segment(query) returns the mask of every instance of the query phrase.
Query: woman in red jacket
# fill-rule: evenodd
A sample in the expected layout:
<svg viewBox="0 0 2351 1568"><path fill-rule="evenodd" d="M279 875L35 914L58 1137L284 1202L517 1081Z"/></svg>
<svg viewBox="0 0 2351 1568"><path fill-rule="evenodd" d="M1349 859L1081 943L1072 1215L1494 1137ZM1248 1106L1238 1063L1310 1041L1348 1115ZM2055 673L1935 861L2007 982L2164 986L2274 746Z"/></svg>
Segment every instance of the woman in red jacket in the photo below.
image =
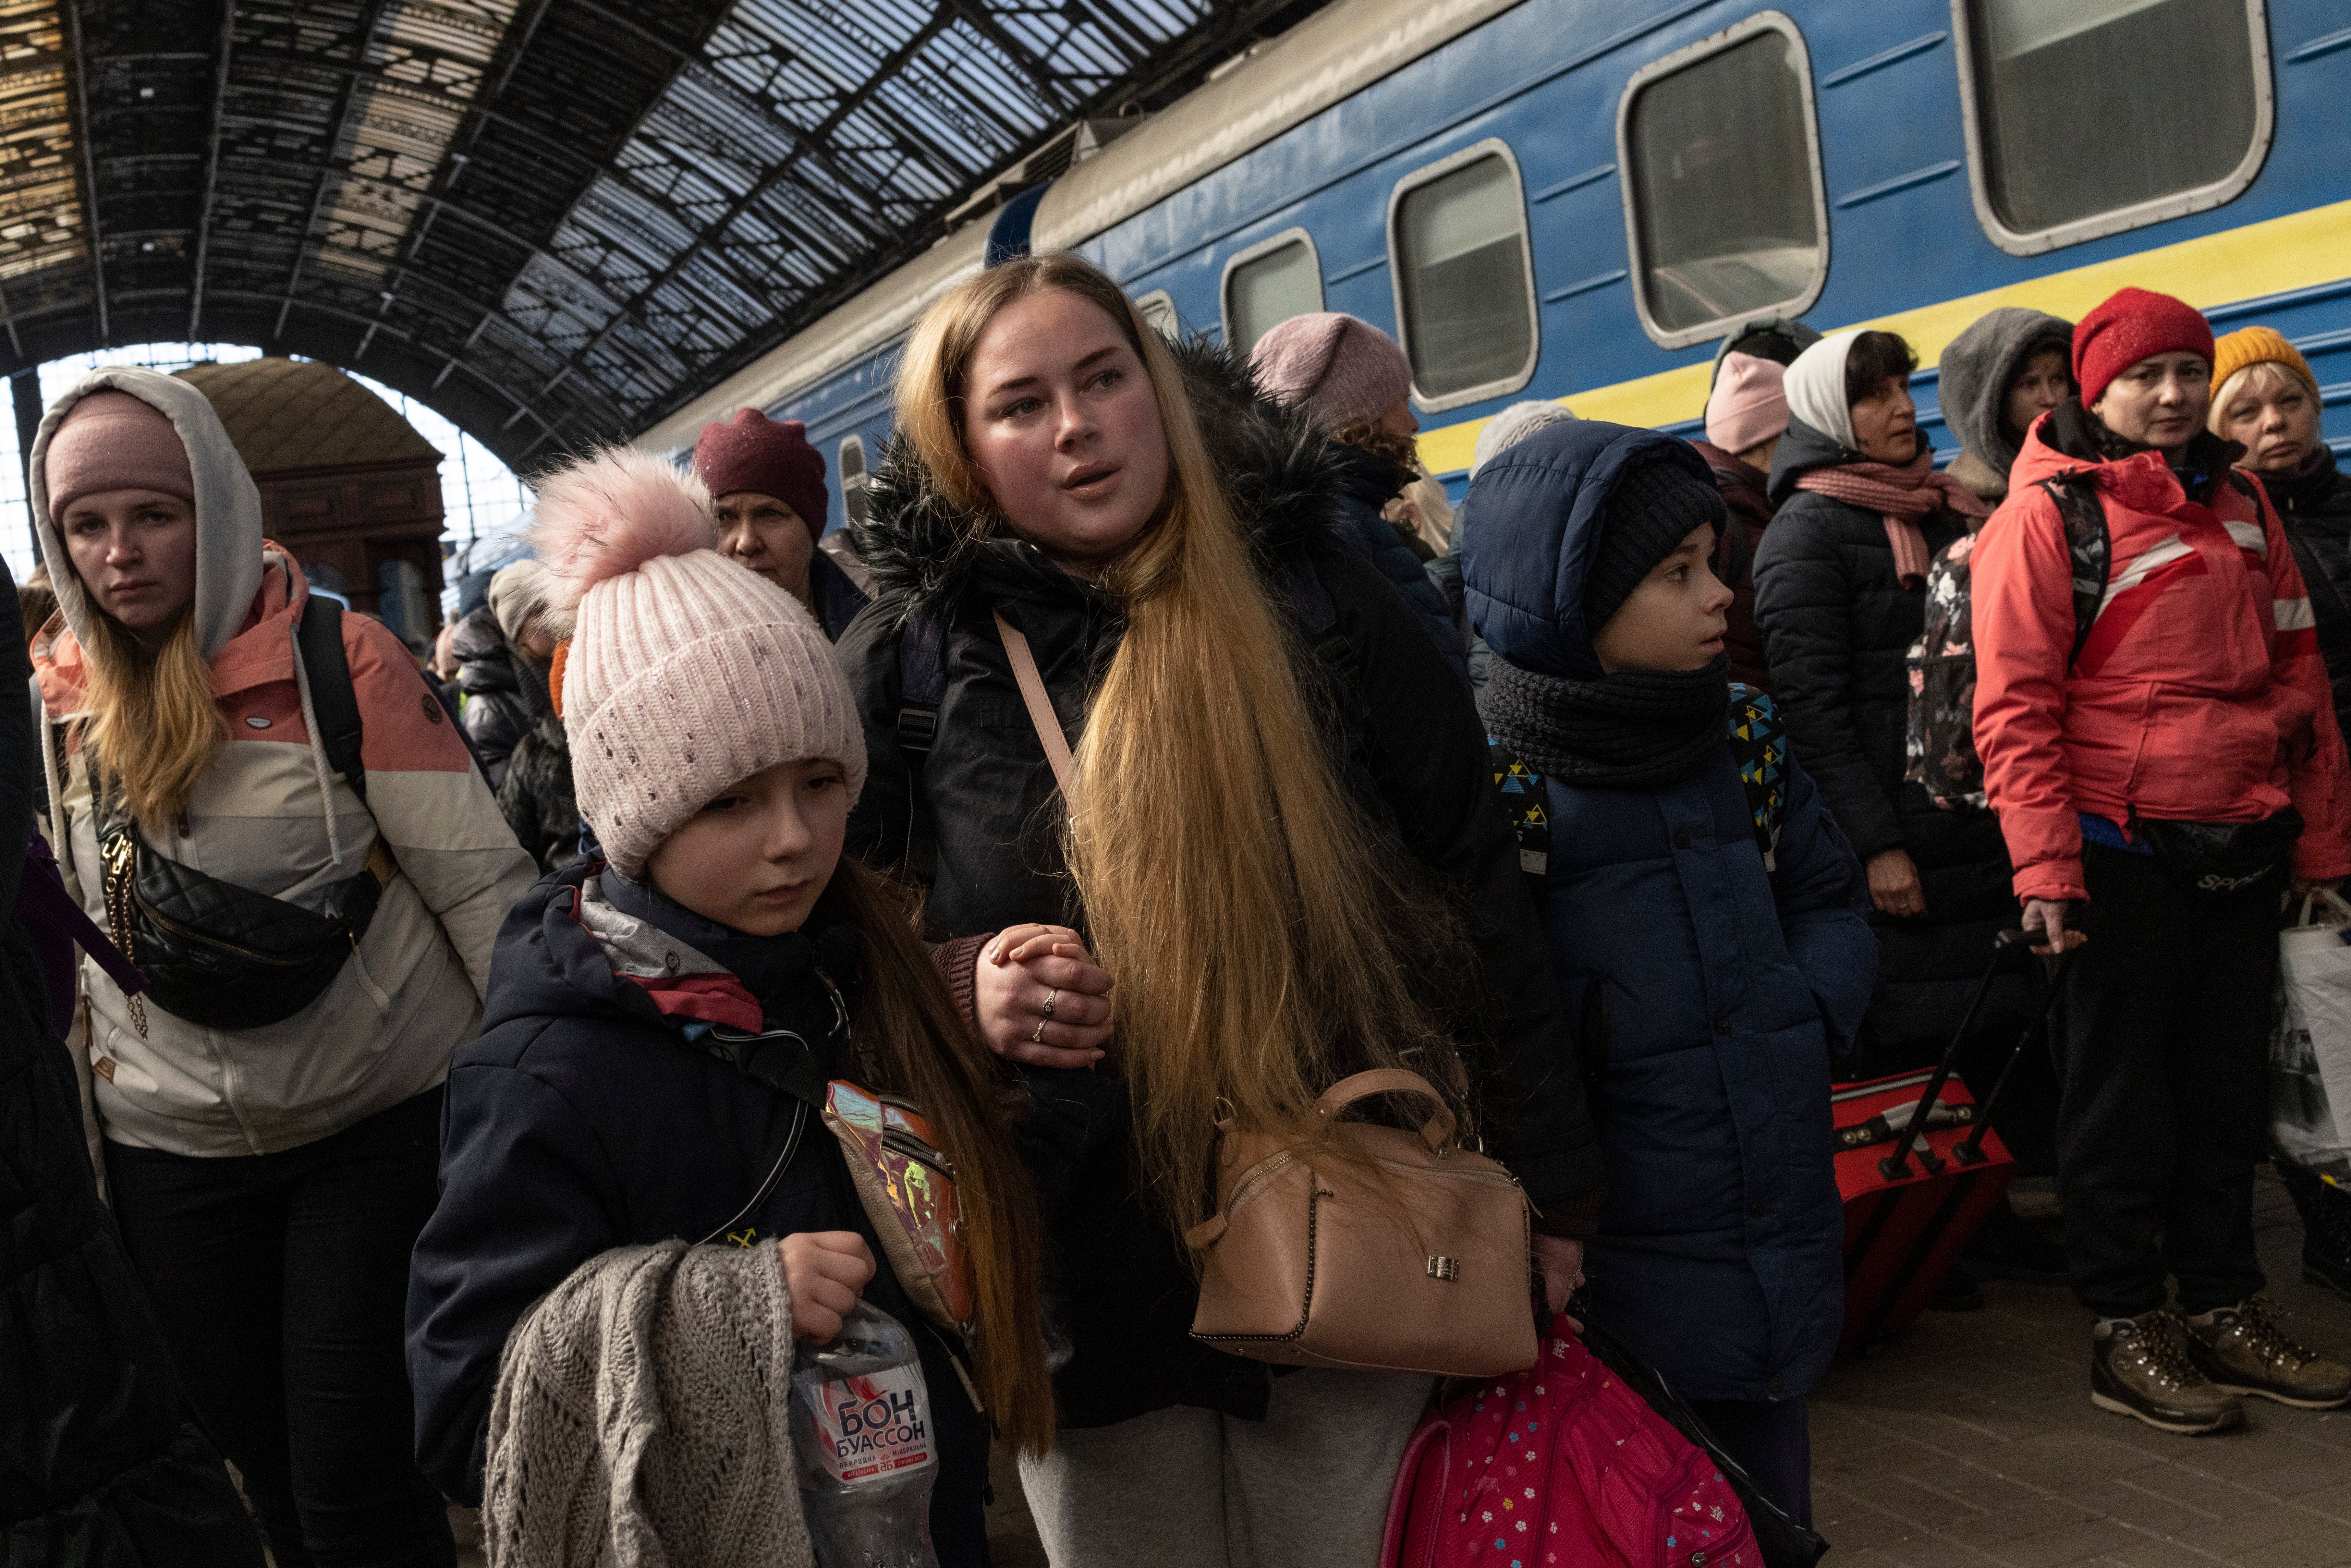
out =
<svg viewBox="0 0 2351 1568"><path fill-rule="evenodd" d="M2315 1408L2351 1399L2351 1369L2318 1358L2281 1333L2266 1309L2250 1218L2253 1166L2266 1153L2265 1053L2281 887L2335 883L2351 870L2351 808L2345 759L2304 586L2276 515L2256 486L2230 472L2240 448L2206 433L2214 338L2201 315L2177 299L2126 287L2084 318L2072 342L2079 396L2035 421L2011 474L2010 497L1983 530L1973 557L1977 746L2015 869L2014 887L2044 953L2080 943L2061 998L2059 1162L2073 1286L2095 1312L2092 1401L2172 1432L2209 1431L2241 1422L2241 1393ZM2166 1309L2166 1273L2180 1280L2177 1311ZM2105 583L2095 601L2076 583Z"/></svg>

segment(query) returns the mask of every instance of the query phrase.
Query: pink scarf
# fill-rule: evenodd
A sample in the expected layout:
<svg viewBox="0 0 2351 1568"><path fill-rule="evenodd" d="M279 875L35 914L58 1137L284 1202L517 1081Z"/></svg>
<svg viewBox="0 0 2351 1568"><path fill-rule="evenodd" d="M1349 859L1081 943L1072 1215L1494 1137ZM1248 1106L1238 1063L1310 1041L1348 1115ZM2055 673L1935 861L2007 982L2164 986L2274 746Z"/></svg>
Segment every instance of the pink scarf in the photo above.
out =
<svg viewBox="0 0 2351 1568"><path fill-rule="evenodd" d="M1922 442L1919 453L1910 463L1899 465L1873 462L1807 470L1797 478L1795 486L1881 513L1891 548L1897 580L1907 587L1922 587L1930 559L1918 519L1944 508L1971 519L1988 517L1992 509L1951 476L1932 470L1932 450Z"/></svg>

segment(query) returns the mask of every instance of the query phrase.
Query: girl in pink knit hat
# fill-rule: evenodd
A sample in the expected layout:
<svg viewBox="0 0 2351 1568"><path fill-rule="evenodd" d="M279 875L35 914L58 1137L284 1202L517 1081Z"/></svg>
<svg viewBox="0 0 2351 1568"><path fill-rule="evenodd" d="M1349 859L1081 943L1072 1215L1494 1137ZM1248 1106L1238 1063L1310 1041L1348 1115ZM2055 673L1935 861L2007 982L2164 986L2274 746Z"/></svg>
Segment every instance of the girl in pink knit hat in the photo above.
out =
<svg viewBox="0 0 2351 1568"><path fill-rule="evenodd" d="M410 1304L410 1364L425 1466L452 1497L502 1499L519 1486L524 1455L502 1451L490 1418L501 1350L535 1301L610 1250L681 1238L745 1253L777 1335L825 1342L861 1298L898 1319L918 1340L941 1465L929 1517L941 1563L981 1563L988 1419L1014 1448L1042 1451L1054 1419L1035 1299L1036 1229L1025 1169L998 1113L994 1068L884 884L841 854L845 821L867 778L867 747L847 684L810 611L782 587L718 553L706 489L649 455L614 450L573 465L541 485L537 540L549 612L570 624L560 694L579 803L603 852L541 881L507 918L495 962L483 1033L455 1063L443 1143L443 1198L416 1249ZM861 1104L884 1094L917 1110L939 1152L901 1179L910 1189L951 1181L960 1223L908 1234L859 1200L841 1096L851 1082ZM954 1266L921 1248L933 1242L968 1260Z"/></svg>

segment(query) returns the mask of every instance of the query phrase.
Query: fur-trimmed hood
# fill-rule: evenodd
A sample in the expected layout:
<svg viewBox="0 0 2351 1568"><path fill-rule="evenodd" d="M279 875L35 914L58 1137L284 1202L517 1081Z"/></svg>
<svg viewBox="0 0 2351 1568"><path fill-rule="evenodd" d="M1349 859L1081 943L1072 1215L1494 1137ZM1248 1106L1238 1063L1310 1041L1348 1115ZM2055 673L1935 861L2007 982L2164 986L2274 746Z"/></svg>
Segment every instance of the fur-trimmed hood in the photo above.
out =
<svg viewBox="0 0 2351 1568"><path fill-rule="evenodd" d="M1283 407L1258 391L1246 364L1204 336L1171 344L1229 505L1247 532L1262 572L1274 576L1273 562L1332 528L1343 480L1340 454L1301 407ZM848 525L858 556L872 574L872 593L893 601L900 618L912 613L952 621L966 593L984 573L1007 573L1032 583L1055 578L1075 582L1000 527L984 528L944 494L902 433L893 433L872 477L867 520Z"/></svg>

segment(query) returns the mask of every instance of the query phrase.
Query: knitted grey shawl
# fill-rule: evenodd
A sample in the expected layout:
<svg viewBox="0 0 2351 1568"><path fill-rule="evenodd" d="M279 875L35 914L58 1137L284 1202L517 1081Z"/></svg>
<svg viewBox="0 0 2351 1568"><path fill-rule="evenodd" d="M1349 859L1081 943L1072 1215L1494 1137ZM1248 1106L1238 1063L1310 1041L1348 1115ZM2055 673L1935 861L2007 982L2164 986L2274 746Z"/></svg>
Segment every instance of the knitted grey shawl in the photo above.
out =
<svg viewBox="0 0 2351 1568"><path fill-rule="evenodd" d="M513 1331L503 1354L490 1418L482 1514L490 1568L813 1568L814 1558L801 1512L789 1426L794 1348L789 1300L774 1248L696 1247L676 1241L612 1249L589 1260L540 1301Z"/></svg>
<svg viewBox="0 0 2351 1568"><path fill-rule="evenodd" d="M1943 418L1967 451L2004 489L2006 477L2017 456L2022 431L2013 438L2002 429L2006 390L2035 353L2046 348L2070 351L2073 324L2038 310L2009 306L1994 309L1974 322L1944 350L1939 359L1938 396ZM1963 475L1974 489L1979 482Z"/></svg>

